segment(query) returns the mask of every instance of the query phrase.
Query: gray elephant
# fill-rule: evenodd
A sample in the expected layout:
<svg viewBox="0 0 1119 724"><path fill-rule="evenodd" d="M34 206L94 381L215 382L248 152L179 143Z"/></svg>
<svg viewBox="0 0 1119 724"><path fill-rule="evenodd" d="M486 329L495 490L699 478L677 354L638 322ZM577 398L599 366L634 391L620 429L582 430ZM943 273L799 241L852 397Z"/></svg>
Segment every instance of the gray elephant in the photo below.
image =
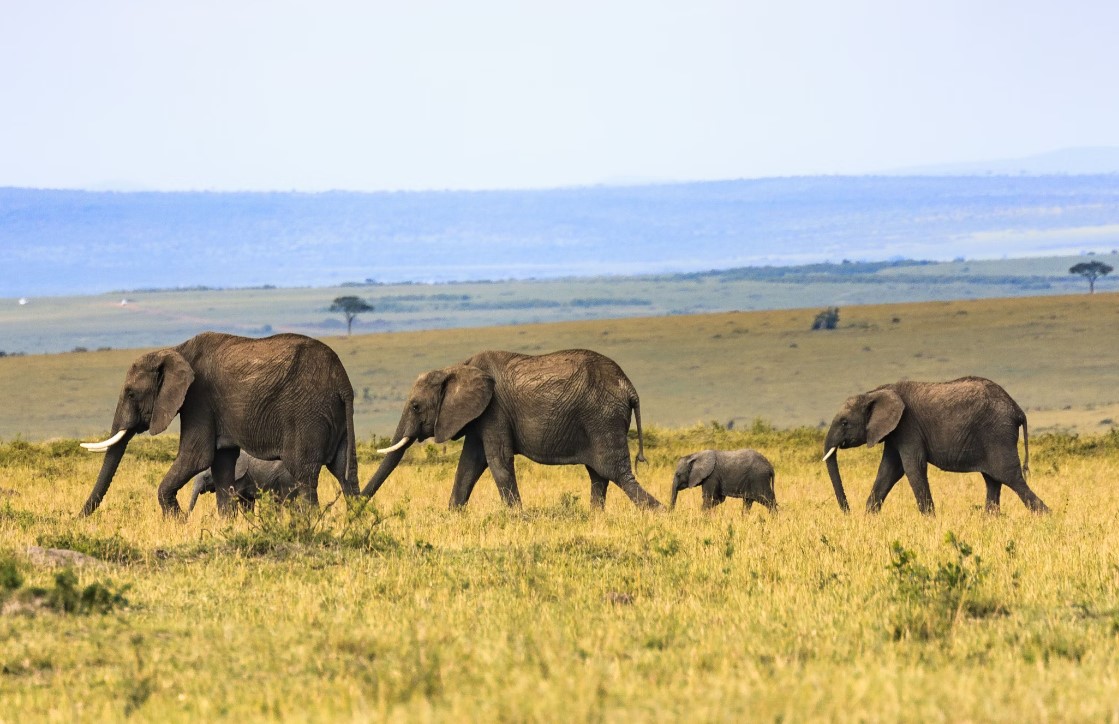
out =
<svg viewBox="0 0 1119 724"><path fill-rule="evenodd" d="M280 460L294 476L307 503L317 504L317 478L324 464L339 481L345 494L357 495L357 467L353 423L353 388L337 354L323 343L302 335L284 334L258 339L208 332L196 336L175 347L153 351L142 356L128 369L115 411L110 437L102 442L81 444L89 450L106 453L98 478L80 514L89 515L100 505L132 436L147 431L154 435L164 431L177 414L181 425L178 455L158 487L158 499L164 515L183 515L175 495L190 478L211 467L217 488L229 490L234 484L236 460L241 450L263 460Z"/></svg>
<svg viewBox="0 0 1119 724"><path fill-rule="evenodd" d="M244 510L251 510L261 493L270 493L277 501L284 502L293 498L298 490L298 485L281 460L260 460L242 452L237 459L232 489L218 490L211 470L207 470L195 477L188 509L188 515L195 508L199 495L203 493L217 493L218 511L225 513L231 503L236 502Z"/></svg>
<svg viewBox="0 0 1119 724"><path fill-rule="evenodd" d="M436 442L465 438L450 499L450 508L465 506L480 475L489 467L504 503L519 507L521 501L514 470L514 455L519 454L541 464L584 464L591 480L591 507L603 508L609 481L615 482L638 507L653 508L663 506L636 481L629 459L628 434L631 412L636 420L639 450L636 460L644 461L639 399L633 384L614 361L594 351L575 349L534 356L504 351L483 351L462 363L424 373L414 382L393 437L393 445L379 452L387 454L362 493L372 497L396 467L409 445L433 437Z"/></svg>
<svg viewBox="0 0 1119 724"><path fill-rule="evenodd" d="M849 510L838 468L836 449L883 442L881 463L866 506L867 513L877 512L895 483L906 474L921 513L933 514L935 510L927 478L928 463L948 472L981 472L986 484L986 507L989 512L999 511L1001 486L1006 485L1018 495L1029 510L1040 513L1048 512L1048 507L1028 486L1023 474L1029 464L1028 429L1025 413L1001 386L985 378L967 377L940 383L900 381L848 398L834 419L824 440L825 459L839 507ZM1025 466L1020 463L1017 446L1018 428L1022 427L1025 444Z"/></svg>
<svg viewBox="0 0 1119 724"><path fill-rule="evenodd" d="M771 511L776 512L777 504L774 489L775 474L772 465L763 455L752 449L741 449L728 451L704 450L679 459L673 479L670 507L675 507L678 491L702 485L704 510L710 509L724 502L727 497L742 498L744 514L756 502L762 503Z"/></svg>

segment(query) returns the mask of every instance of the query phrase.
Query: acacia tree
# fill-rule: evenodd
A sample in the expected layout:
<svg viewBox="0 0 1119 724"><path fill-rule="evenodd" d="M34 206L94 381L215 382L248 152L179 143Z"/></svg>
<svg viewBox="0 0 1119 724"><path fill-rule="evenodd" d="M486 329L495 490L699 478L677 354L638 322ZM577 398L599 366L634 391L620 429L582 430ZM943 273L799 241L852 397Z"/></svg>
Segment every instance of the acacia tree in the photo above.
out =
<svg viewBox="0 0 1119 724"><path fill-rule="evenodd" d="M1075 265L1069 269L1069 273L1082 275L1088 279L1090 286L1090 294L1094 294L1094 283L1099 277L1104 276L1113 271L1113 267L1097 260L1089 262L1082 262Z"/></svg>
<svg viewBox="0 0 1119 724"><path fill-rule="evenodd" d="M360 313L373 311L374 307L359 297L355 296L342 296L334 299L329 311L342 313L345 317L347 324L347 335L349 336L352 331L352 324L357 315Z"/></svg>

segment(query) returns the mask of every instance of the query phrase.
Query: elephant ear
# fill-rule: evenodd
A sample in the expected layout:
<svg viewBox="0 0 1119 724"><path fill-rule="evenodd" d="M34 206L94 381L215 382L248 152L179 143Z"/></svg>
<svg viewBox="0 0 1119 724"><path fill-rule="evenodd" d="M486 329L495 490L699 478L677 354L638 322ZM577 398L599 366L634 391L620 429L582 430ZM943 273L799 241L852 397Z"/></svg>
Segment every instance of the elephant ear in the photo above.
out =
<svg viewBox="0 0 1119 724"><path fill-rule="evenodd" d="M494 387L494 378L475 367L464 365L458 365L447 370L448 373L443 383L443 393L434 428L434 438L437 444L458 437L464 427L479 416L486 409L493 395Z"/></svg>
<svg viewBox="0 0 1119 724"><path fill-rule="evenodd" d="M895 429L905 409L905 404L899 395L892 389L882 389L869 393L867 432L867 446L872 447Z"/></svg>
<svg viewBox="0 0 1119 724"><path fill-rule="evenodd" d="M193 370L183 356L174 350L164 350L157 353L157 374L160 381L153 408L149 431L153 435L163 432L178 413L184 401L187 391L194 379Z"/></svg>
<svg viewBox="0 0 1119 724"><path fill-rule="evenodd" d="M706 478L710 476L714 469L716 457L713 451L704 451L693 455L688 458L690 465L690 469L687 484L688 488L695 487L701 485Z"/></svg>

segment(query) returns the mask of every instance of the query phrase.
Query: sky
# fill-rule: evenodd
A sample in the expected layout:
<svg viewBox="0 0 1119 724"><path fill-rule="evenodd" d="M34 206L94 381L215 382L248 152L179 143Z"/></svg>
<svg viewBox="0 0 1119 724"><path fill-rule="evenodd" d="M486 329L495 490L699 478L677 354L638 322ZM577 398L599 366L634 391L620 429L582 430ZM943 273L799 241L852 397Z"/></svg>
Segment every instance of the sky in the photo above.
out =
<svg viewBox="0 0 1119 724"><path fill-rule="evenodd" d="M1071 147L1119 145L1118 42L1119 4L1111 0L785 0L583 1L472 0L468 2L392 1L0 0L0 186L134 190L352 190L509 189L821 174L862 174L914 166L1019 157Z"/></svg>

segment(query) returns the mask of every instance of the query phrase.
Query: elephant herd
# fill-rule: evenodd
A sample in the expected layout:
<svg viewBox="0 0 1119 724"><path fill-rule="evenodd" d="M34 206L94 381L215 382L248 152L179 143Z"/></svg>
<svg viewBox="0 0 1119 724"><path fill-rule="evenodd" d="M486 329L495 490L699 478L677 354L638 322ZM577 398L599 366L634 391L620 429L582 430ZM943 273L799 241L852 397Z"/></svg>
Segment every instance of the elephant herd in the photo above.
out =
<svg viewBox="0 0 1119 724"><path fill-rule="evenodd" d="M663 508L636 480L629 456L628 434L631 414L637 426L638 461L644 461L639 395L616 362L591 350L567 350L539 355L485 350L460 363L421 374L412 386L390 445L368 484L359 492L353 416L354 391L339 357L327 345L303 335L283 334L257 339L206 331L174 347L142 355L127 371L107 440L81 446L107 455L81 516L96 511L109 487L131 438L140 432L160 433L179 415L181 429L178 455L158 487L158 500L165 516L183 516L176 493L193 478L190 510L201 493L214 491L221 514L251 505L263 490L285 500L296 495L315 506L319 470L326 465L347 496L374 496L414 442L464 440L450 497L451 508L466 505L480 476L489 468L504 503L515 507L521 502L513 461L518 454L545 465L582 464L589 474L591 507L602 508L611 481L640 508ZM1001 486L1006 484L1035 513L1049 510L1025 482L1022 470L1028 470L1028 431L1023 411L999 385L983 378L969 377L942 383L898 382L847 399L825 436L825 460L839 506L848 511L835 450L883 442L882 460L866 509L875 513L895 483L906 474L923 514L935 512L926 473L928 463L951 472L982 472L987 488L987 510L998 511ZM705 510L732 496L744 500L744 513L756 501L776 511L773 466L754 450L704 450L679 459L672 485L672 506L680 490L701 486ZM1017 442L1019 425L1025 436L1026 467L1019 465Z"/></svg>

